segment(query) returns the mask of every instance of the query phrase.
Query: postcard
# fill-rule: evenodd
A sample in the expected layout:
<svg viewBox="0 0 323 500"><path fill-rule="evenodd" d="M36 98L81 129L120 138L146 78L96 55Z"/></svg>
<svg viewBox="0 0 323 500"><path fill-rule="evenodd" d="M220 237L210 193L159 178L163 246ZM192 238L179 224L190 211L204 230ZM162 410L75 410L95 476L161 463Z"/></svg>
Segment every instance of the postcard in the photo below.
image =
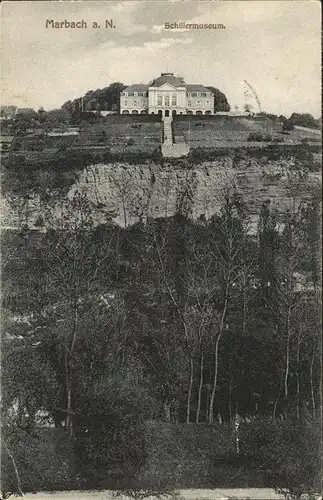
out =
<svg viewBox="0 0 323 500"><path fill-rule="evenodd" d="M243 1L133 0L85 1L3 1L1 7L2 66L1 133L1 228L2 396L1 499L13 496L44 500L53 494L63 499L161 498L231 500L318 499L321 494L321 303L321 85L320 2L309 0Z"/></svg>

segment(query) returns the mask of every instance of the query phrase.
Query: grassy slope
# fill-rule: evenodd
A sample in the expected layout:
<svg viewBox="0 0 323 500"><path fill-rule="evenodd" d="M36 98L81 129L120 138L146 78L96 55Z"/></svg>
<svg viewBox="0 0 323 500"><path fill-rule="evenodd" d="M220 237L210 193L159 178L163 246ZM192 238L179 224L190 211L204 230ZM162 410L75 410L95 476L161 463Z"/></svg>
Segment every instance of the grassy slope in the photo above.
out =
<svg viewBox="0 0 323 500"><path fill-rule="evenodd" d="M298 143L304 138L317 143L319 139L312 134L302 131L295 131L288 134L282 134L281 126L268 119L257 119L246 117L215 116L208 119L207 118L195 117L189 119L178 117L173 121L174 135L184 136L186 142L190 142L191 148L211 148L220 147L259 146L260 142L248 142L248 137L251 133L255 132L265 135L269 135L276 143L293 144Z"/></svg>
<svg viewBox="0 0 323 500"><path fill-rule="evenodd" d="M47 136L42 137L29 135L17 138L14 146L14 150L19 151L41 151L48 152L67 148L76 149L101 148L108 147L114 153L121 153L126 150L135 151L153 151L159 146L161 137L161 123L152 121L143 121L142 117L132 117L126 120L119 117L118 121L116 118L103 120L98 123L82 125L79 136L59 136L55 137Z"/></svg>

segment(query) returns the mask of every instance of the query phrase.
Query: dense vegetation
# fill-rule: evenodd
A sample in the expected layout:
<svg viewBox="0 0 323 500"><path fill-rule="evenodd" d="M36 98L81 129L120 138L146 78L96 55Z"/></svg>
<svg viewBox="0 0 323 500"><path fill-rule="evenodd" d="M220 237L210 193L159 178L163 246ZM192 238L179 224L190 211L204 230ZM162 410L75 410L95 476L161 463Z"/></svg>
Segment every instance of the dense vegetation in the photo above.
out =
<svg viewBox="0 0 323 500"><path fill-rule="evenodd" d="M296 125L308 128L319 129L321 128L321 120L319 119L314 119L314 118L311 114L307 113L302 114L296 113L292 113L292 115L287 119L283 117L283 125L285 130L292 130L294 127Z"/></svg>
<svg viewBox="0 0 323 500"><path fill-rule="evenodd" d="M230 111L231 108L224 93L223 93L216 88L209 86L208 88L213 92L214 96L214 112L219 111Z"/></svg>
<svg viewBox="0 0 323 500"><path fill-rule="evenodd" d="M92 111L109 110L120 111L120 93L127 86L119 82L114 82L107 87L100 89L88 91L85 95L72 101L68 101L63 104L62 108L67 110L71 113L78 113L84 111Z"/></svg>
<svg viewBox="0 0 323 500"><path fill-rule="evenodd" d="M34 432L40 410L59 427L63 424L74 446L77 459L75 466L90 484L96 484L96 474L104 474L115 487L152 487L142 471L147 458L142 425L148 420L196 424L221 422L230 425L261 419L263 423L251 434L254 439L266 439L259 462L264 462L275 479L273 486L296 490L295 496L316 486L317 477L316 460L311 456L311 468L302 484L297 481L314 446L309 449L300 441L302 456L295 462L292 444L300 428L309 426L309 436L313 440L312 423L319 419L320 369L319 315L318 202L314 200L278 217L267 202L263 204L256 237L250 235L243 200L231 191L224 193L221 212L210 219L191 220L192 194L188 186L178 190L176 215L169 218L151 220L144 217L134 226L121 229L108 221L104 226L94 227L92 202L79 192L62 208L61 229L50 228L44 233L27 230L5 232L3 238L3 283L4 335L2 347L3 399L3 422L9 442L14 444L17 432ZM259 448L241 427L240 448L234 447L233 455L239 460L255 461ZM290 470L279 468L273 458L277 451L285 457L281 467L291 463ZM285 431L280 435L280 420L285 420Z"/></svg>

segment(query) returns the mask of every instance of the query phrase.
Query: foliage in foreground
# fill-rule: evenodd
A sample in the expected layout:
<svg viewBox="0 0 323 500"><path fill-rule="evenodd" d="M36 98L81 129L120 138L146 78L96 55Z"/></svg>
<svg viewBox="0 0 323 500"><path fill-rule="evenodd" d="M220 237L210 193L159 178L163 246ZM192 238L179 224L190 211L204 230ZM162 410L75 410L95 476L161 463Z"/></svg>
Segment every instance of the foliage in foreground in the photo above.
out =
<svg viewBox="0 0 323 500"><path fill-rule="evenodd" d="M243 200L235 193L225 193L220 212L208 220L195 221L191 218L193 199L192 185L178 192L176 216L155 220L143 217L139 224L122 229L110 224L94 228L90 201L81 193L76 193L62 214L61 229L38 233L27 230L18 233L7 233L3 270L4 283L3 304L7 312L2 346L4 415L10 425L30 433L36 427L36 415L43 411L59 426L64 423L76 452L78 477L86 477L87 484L100 485L108 477L119 488L137 491L155 489L153 474L148 479L143 473L148 457L142 423L149 419L213 424L216 419L232 423L238 414L248 420L263 414L274 421L268 432L260 427L260 436L265 435L263 448L254 446L247 457L258 457L273 487L287 489L295 498L306 488L316 487L312 480L315 457L299 438L303 431L301 422L304 407L310 409L314 420L319 401L319 357L317 301L317 205L303 205L278 217L267 202L262 207L256 239L250 234ZM288 419L293 416L299 423L277 424L276 418ZM313 442L311 425L304 430L309 443ZM303 466L303 457L308 456L310 466ZM159 484L163 492L170 484ZM253 443L252 433L246 442Z"/></svg>
<svg viewBox="0 0 323 500"><path fill-rule="evenodd" d="M283 421L270 421L262 419L254 422L252 426L242 425L241 434L241 447L242 459L252 463L263 471L264 477L267 485L275 489L278 493L282 493L288 499L300 499L303 494L313 498L320 493L321 487L320 467L321 445L321 437L320 420L316 421L312 419L310 415L304 415L302 419L289 418Z"/></svg>

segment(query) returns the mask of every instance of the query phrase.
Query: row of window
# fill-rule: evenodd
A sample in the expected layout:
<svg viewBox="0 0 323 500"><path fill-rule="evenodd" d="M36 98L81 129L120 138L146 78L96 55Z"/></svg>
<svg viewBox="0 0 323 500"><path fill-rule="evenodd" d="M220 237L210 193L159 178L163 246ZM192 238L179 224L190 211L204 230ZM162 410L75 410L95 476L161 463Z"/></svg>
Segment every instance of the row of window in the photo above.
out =
<svg viewBox="0 0 323 500"><path fill-rule="evenodd" d="M129 96L133 96L135 97L140 96L142 97L147 96L147 92L124 92L123 95L127 97ZM210 93L206 93L190 92L189 91L188 96L195 97L211 97L212 94Z"/></svg>
<svg viewBox="0 0 323 500"><path fill-rule="evenodd" d="M193 93L188 93L188 96L195 97L211 97L212 94L210 93L205 93L191 92Z"/></svg>
<svg viewBox="0 0 323 500"><path fill-rule="evenodd" d="M139 114L139 111L137 110L130 110L124 109L123 111L122 109L122 114ZM211 115L212 113L212 111L211 110L208 110L204 111L205 116L206 115ZM193 111L189 110L187 110L186 109L186 114L190 115L194 115ZM203 115L203 111L201 110L197 110L195 114L196 114L197 115ZM147 114L147 110L142 110L141 109L140 114ZM158 110L158 113L156 113L160 115L164 112L162 110ZM173 110L172 113L174 115L176 114L176 110ZM181 112L180 111L179 115L185 114L185 113ZM151 112L151 114L156 114L155 112Z"/></svg>
<svg viewBox="0 0 323 500"><path fill-rule="evenodd" d="M199 101L198 99L196 102L197 105L204 104L208 105L211 103L209 102L211 101L207 100L201 103L200 99ZM188 106L192 107L190 106L192 106L192 101L188 101Z"/></svg>
<svg viewBox="0 0 323 500"><path fill-rule="evenodd" d="M164 106L168 107L169 105L170 107L170 101L169 97L165 97L164 100ZM172 106L176 106L177 105L177 101L176 96L173 96L171 100L171 104ZM202 104L200 100L196 100L196 104L199 105L203 104L207 105L211 104L209 100L204 101ZM162 97L158 95L157 100L157 106L162 106ZM142 106L146 105L146 101L142 100L141 99L140 105ZM192 108L192 101L188 101L188 106ZM134 105L132 106L137 106L137 102L135 99L132 104ZM128 106L128 101L124 100L124 106Z"/></svg>
<svg viewBox="0 0 323 500"><path fill-rule="evenodd" d="M141 100L138 104L140 106L145 106L147 105L147 101L143 100ZM132 104L131 102L131 105L136 106L137 106L137 101L135 99ZM124 106L127 106L128 105L128 101L125 100L124 102Z"/></svg>
<svg viewBox="0 0 323 500"><path fill-rule="evenodd" d="M124 92L123 95L126 96L136 96L134 97L140 96L142 97L147 95L147 92Z"/></svg>
<svg viewBox="0 0 323 500"><path fill-rule="evenodd" d="M168 107L169 105L170 107L170 100L169 96L165 96L164 99L164 106ZM171 99L171 104L172 106L176 106L177 104L177 100L176 95L173 95ZM157 106L162 106L162 96L157 96Z"/></svg>

